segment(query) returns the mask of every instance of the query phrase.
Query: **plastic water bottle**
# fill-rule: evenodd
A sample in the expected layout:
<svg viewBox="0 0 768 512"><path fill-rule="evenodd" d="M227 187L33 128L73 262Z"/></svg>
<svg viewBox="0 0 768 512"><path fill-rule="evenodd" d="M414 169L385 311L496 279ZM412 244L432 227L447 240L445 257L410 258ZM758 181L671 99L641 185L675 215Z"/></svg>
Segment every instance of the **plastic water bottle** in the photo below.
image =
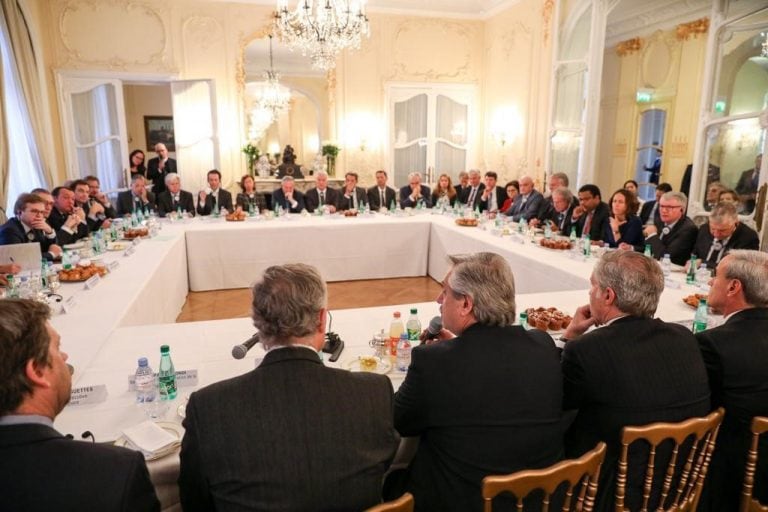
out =
<svg viewBox="0 0 768 512"><path fill-rule="evenodd" d="M664 255L660 263L662 271L664 276L667 277L670 275L671 271L671 258L669 254L664 254Z"/></svg>
<svg viewBox="0 0 768 512"><path fill-rule="evenodd" d="M62 266L64 270L71 270L72 266L71 258L69 253L65 248L63 251L61 261L62 259Z"/></svg>
<svg viewBox="0 0 768 512"><path fill-rule="evenodd" d="M688 271L686 277L686 284L695 284L696 280L696 275L697 259L695 255L691 255Z"/></svg>
<svg viewBox="0 0 768 512"><path fill-rule="evenodd" d="M419 339L422 329L422 327L417 315L417 308L411 308L409 318L406 324L406 328L407 336L408 340L413 343L418 343Z"/></svg>
<svg viewBox="0 0 768 512"><path fill-rule="evenodd" d="M411 361L411 354L412 346L407 333L403 333L397 346L396 365L398 371L405 372L407 371Z"/></svg>
<svg viewBox="0 0 768 512"><path fill-rule="evenodd" d="M703 331L707 329L708 315L708 307L706 298L700 298L698 306L695 315L692 329L694 334Z"/></svg>
<svg viewBox="0 0 768 512"><path fill-rule="evenodd" d="M591 242L590 235L585 233L582 237L583 247L583 253L585 257L589 257L591 254Z"/></svg>
<svg viewBox="0 0 768 512"><path fill-rule="evenodd" d="M399 342L401 335L405 332L405 328L401 318L401 314L398 310L393 313L393 318L390 324L389 337L389 353L391 358L395 358L397 351L397 345Z"/></svg>
<svg viewBox="0 0 768 512"><path fill-rule="evenodd" d="M707 267L706 263L702 263L697 270L695 276L696 284L703 290L708 290L708 283L711 276L709 269Z"/></svg>
<svg viewBox="0 0 768 512"><path fill-rule="evenodd" d="M138 359L138 366L135 373L135 380L136 402L141 405L147 410L151 409L150 405L157 399L157 388L154 373L152 369L148 364L148 360L145 356Z"/></svg>
<svg viewBox="0 0 768 512"><path fill-rule="evenodd" d="M175 399L177 392L175 368L170 356L170 350L168 345L161 345L161 358L159 368L159 392L161 400L171 400Z"/></svg>
<svg viewBox="0 0 768 512"><path fill-rule="evenodd" d="M518 231L523 234L527 233L528 228L528 224L527 221L524 216L522 216L518 224Z"/></svg>
<svg viewBox="0 0 768 512"><path fill-rule="evenodd" d="M574 225L571 229L570 236L569 238L572 245L572 246L575 245L576 239L577 241L577 235L576 228Z"/></svg>
<svg viewBox="0 0 768 512"><path fill-rule="evenodd" d="M547 239L551 239L552 237L552 230L550 225L548 221L544 221L544 238Z"/></svg>

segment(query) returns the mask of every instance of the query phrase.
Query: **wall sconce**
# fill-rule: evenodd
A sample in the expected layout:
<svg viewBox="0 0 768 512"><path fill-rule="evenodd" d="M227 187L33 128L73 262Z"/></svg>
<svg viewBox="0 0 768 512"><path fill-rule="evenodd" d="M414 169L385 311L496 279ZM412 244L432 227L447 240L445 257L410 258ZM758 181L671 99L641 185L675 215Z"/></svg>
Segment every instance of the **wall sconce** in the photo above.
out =
<svg viewBox="0 0 768 512"><path fill-rule="evenodd" d="M491 122L490 131L492 139L503 147L509 143L513 143L522 132L523 128L522 118L515 106L508 106L497 109L494 114Z"/></svg>

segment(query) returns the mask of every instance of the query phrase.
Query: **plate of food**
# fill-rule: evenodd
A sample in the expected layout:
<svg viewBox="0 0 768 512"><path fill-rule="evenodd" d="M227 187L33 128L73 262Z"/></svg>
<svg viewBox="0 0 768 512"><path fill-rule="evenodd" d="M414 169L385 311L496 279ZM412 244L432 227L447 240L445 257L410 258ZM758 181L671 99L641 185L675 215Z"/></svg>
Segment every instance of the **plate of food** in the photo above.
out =
<svg viewBox="0 0 768 512"><path fill-rule="evenodd" d="M699 293L687 296L682 299L685 304L694 309L698 309L699 300L708 298L708 294L697 294Z"/></svg>
<svg viewBox="0 0 768 512"><path fill-rule="evenodd" d="M184 432L183 428L179 423L159 421L155 424L173 436L176 440L171 444L156 452L150 453L144 453L145 461L151 461L162 458L175 452L179 449ZM114 443L115 446L124 447L139 451L142 451L127 439L125 435L121 435Z"/></svg>
<svg viewBox="0 0 768 512"><path fill-rule="evenodd" d="M85 247L86 245L87 244L83 241L82 241L70 244L66 244L62 246L63 249L72 250L77 250Z"/></svg>
<svg viewBox="0 0 768 512"><path fill-rule="evenodd" d="M145 237L149 235L149 230L143 226L139 228L130 228L126 230L123 235L123 239L130 240L141 237Z"/></svg>
<svg viewBox="0 0 768 512"><path fill-rule="evenodd" d="M536 308L528 308L526 312L528 316L527 322L529 327L545 331L551 334L562 333L570 324L572 320L571 316L553 307L546 308L542 307Z"/></svg>
<svg viewBox="0 0 768 512"><path fill-rule="evenodd" d="M127 249L127 248L131 245L125 242L109 242L105 248L109 251L122 251Z"/></svg>
<svg viewBox="0 0 768 512"><path fill-rule="evenodd" d="M386 374L392 369L392 365L389 360L381 358L377 356L359 356L359 357L351 360L346 363L345 366L348 370L352 371L373 372L371 373Z"/></svg>
<svg viewBox="0 0 768 512"><path fill-rule="evenodd" d="M561 238L550 238L552 239L541 238L539 241L539 245L544 248L554 250L563 251L567 251L571 249L572 245L569 239Z"/></svg>
<svg viewBox="0 0 768 512"><path fill-rule="evenodd" d="M246 221L247 213L239 209L225 216L225 220L229 222L241 222Z"/></svg>
<svg viewBox="0 0 768 512"><path fill-rule="evenodd" d="M348 209L343 212L343 216L346 217L354 217L358 216L358 211L353 209Z"/></svg>
<svg viewBox="0 0 768 512"><path fill-rule="evenodd" d="M83 282L97 274L103 277L108 272L106 267L98 266L90 264L92 265L82 266L79 265L71 269L63 269L58 272L60 282Z"/></svg>
<svg viewBox="0 0 768 512"><path fill-rule="evenodd" d="M478 225L478 220L473 218L457 218L455 221L456 224L460 226L469 227L473 227Z"/></svg>

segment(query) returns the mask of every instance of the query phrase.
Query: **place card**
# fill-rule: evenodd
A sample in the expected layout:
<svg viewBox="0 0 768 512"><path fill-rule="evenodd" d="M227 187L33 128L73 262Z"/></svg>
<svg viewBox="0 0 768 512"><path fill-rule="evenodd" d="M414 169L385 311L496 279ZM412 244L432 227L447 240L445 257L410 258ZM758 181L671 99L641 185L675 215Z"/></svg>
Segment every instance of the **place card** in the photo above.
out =
<svg viewBox="0 0 768 512"><path fill-rule="evenodd" d="M119 261L115 260L110 262L107 264L108 271L112 272L115 270L119 267Z"/></svg>
<svg viewBox="0 0 768 512"><path fill-rule="evenodd" d="M76 387L72 389L70 398L69 405L80 405L101 403L107 400L107 390L106 385L102 384L97 385Z"/></svg>
<svg viewBox="0 0 768 512"><path fill-rule="evenodd" d="M73 295L68 298L62 303L62 312L66 314L66 313L70 313L76 306L77 304L77 300L75 295Z"/></svg>
<svg viewBox="0 0 768 512"><path fill-rule="evenodd" d="M131 245L131 246L127 248L124 252L124 257L128 257L135 253L135 245Z"/></svg>
<svg viewBox="0 0 768 512"><path fill-rule="evenodd" d="M85 281L85 288L86 290L90 290L94 288L99 283L101 279L99 274L95 274L89 278Z"/></svg>
<svg viewBox="0 0 768 512"><path fill-rule="evenodd" d="M176 370L176 381L177 387L195 387L198 383L198 369L190 369L188 370ZM135 374L128 375L128 387L129 391L135 391ZM159 378L156 371L154 374L155 379Z"/></svg>

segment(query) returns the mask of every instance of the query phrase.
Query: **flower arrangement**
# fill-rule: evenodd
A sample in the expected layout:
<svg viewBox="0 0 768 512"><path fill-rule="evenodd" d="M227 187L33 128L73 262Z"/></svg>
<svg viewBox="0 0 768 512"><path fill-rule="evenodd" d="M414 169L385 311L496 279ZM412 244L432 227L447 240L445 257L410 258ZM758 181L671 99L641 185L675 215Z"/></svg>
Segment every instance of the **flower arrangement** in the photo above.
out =
<svg viewBox="0 0 768 512"><path fill-rule="evenodd" d="M328 174L333 175L335 168L335 161L338 155L341 150L340 146L336 143L331 141L324 141L322 144L321 152L324 157L326 157L327 166L327 170Z"/></svg>
<svg viewBox="0 0 768 512"><path fill-rule="evenodd" d="M242 148L242 152L246 155L247 161L248 170L249 174L253 176L254 172L254 167L256 162L260 156L260 150L250 142L249 142Z"/></svg>

